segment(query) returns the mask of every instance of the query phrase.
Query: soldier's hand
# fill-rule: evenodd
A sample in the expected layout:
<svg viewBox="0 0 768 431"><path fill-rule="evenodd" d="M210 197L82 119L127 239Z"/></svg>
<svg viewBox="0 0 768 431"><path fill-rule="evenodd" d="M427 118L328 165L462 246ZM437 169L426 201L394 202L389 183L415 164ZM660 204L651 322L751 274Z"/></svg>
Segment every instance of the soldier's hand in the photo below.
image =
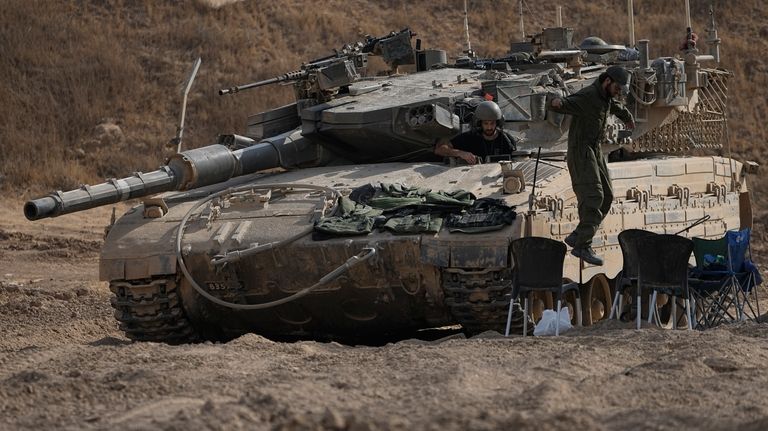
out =
<svg viewBox="0 0 768 431"><path fill-rule="evenodd" d="M460 155L460 157L468 163L468 164L473 165L477 163L477 157L472 153L464 151Z"/></svg>
<svg viewBox="0 0 768 431"><path fill-rule="evenodd" d="M552 99L551 104L552 107L557 108L561 108L562 104L562 100L559 98L554 98L556 99Z"/></svg>

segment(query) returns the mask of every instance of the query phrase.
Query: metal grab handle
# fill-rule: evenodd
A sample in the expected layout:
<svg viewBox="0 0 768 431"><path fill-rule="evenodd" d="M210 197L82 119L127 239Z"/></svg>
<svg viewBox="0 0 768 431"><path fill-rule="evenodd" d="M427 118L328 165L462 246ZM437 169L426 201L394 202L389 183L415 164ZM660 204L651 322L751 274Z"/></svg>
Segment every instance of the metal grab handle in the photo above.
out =
<svg viewBox="0 0 768 431"><path fill-rule="evenodd" d="M678 235L684 232L686 232L694 227L707 221L711 218L710 215L706 215L696 220L694 223L680 231L676 232L675 235Z"/></svg>

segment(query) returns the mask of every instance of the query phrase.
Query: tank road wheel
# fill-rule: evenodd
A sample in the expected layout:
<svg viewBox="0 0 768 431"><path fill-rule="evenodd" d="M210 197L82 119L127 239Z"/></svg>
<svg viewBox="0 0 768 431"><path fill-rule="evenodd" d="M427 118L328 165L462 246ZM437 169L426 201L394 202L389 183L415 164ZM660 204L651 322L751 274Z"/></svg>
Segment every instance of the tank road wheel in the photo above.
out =
<svg viewBox="0 0 768 431"><path fill-rule="evenodd" d="M550 292L535 291L530 293L529 294L529 315L534 324L538 323L542 316L545 309L556 310L557 306L557 295ZM577 296L572 292L567 292L562 299L561 308L568 308L572 325L577 326L575 301ZM521 302L521 308L523 305L521 300Z"/></svg>
<svg viewBox="0 0 768 431"><path fill-rule="evenodd" d="M633 284L633 286L625 288L621 297L621 303L617 304L617 310L614 318L623 322L633 322L636 310L635 304L636 288ZM605 309L605 316L606 320L610 314L610 309L616 297L612 294L616 291L616 284L621 281L619 276L609 280L612 296L610 304L608 302Z"/></svg>
<svg viewBox="0 0 768 431"><path fill-rule="evenodd" d="M528 301L529 299L529 329L532 331L531 327L538 323L542 316L545 309L556 310L557 303L556 301L557 295L550 292L538 291L529 292ZM574 292L566 292L562 300L561 308L569 308L569 315L573 326L577 326L576 305L576 296ZM520 304L521 310L523 306L523 301L521 297ZM584 305L582 305L582 314L585 315ZM522 320L520 320L520 330L522 326ZM564 279L564 282L571 282L567 279ZM585 302L582 296L582 304ZM515 323L513 314L513 325ZM582 316L582 322L585 318Z"/></svg>
<svg viewBox="0 0 768 431"><path fill-rule="evenodd" d="M545 309L554 309L554 304L553 295L549 292L533 291L528 293L528 335L532 335L536 324L539 322ZM524 297L519 298L519 311L515 308L513 311L510 334L521 334L522 331L523 321L519 316L523 314L524 308Z"/></svg>
<svg viewBox="0 0 768 431"><path fill-rule="evenodd" d="M557 293L541 291L534 291L529 294L529 314L534 323L538 323L542 316L545 309L556 311L557 307ZM565 293L562 298L561 309L568 308L572 326L577 326L576 313L576 296L574 292L570 291ZM568 283L572 282L568 278L564 278L562 283Z"/></svg>
<svg viewBox="0 0 768 431"><path fill-rule="evenodd" d="M556 295L549 292L529 292L529 321L534 325L539 322L545 309L556 310ZM577 326L575 301L577 296L572 292L567 292L564 296L562 301L561 308L568 308L572 325ZM522 298L520 307L523 307Z"/></svg>
<svg viewBox="0 0 768 431"><path fill-rule="evenodd" d="M597 274L588 282L583 285L580 290L582 305L582 322L584 326L588 326L608 317L612 303L612 291L611 284L608 279L604 274Z"/></svg>
<svg viewBox="0 0 768 431"><path fill-rule="evenodd" d="M127 338L137 341L150 341L177 344L195 341L197 337L186 316L179 298L175 276L168 276L149 279L131 280L115 280L110 282L110 290L114 293L110 303L115 310L115 316L119 323L119 328L126 333Z"/></svg>
<svg viewBox="0 0 768 431"><path fill-rule="evenodd" d="M529 295L529 313L533 321L537 323L541 318L545 309L553 309L555 305L552 294L548 292L531 292Z"/></svg>
<svg viewBox="0 0 768 431"><path fill-rule="evenodd" d="M573 326L580 326L577 317L577 309L576 304L577 298L575 292L569 291L564 294L562 300L561 308L568 308L570 320ZM582 309L581 313L582 323L584 320L584 308L582 304ZM557 306L556 301L556 297L554 297L553 311L554 309L556 311Z"/></svg>
<svg viewBox="0 0 768 431"><path fill-rule="evenodd" d="M665 294L658 294L656 304L658 308L658 314L660 321L660 326L666 329L670 329L674 328L672 314L673 306L671 297ZM678 329L686 329L688 325L685 306L684 299L678 297L676 300L676 305L675 316L677 321L676 325ZM700 313L696 310L691 309L693 315L694 313L694 325L696 324L696 320L700 317ZM643 316L647 320L647 314Z"/></svg>

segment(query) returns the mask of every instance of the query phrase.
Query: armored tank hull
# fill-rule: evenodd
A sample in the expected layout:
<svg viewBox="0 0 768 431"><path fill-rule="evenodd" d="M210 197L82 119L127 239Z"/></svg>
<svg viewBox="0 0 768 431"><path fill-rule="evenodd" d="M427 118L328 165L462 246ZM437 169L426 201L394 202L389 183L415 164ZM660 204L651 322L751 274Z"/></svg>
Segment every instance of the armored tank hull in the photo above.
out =
<svg viewBox="0 0 768 431"><path fill-rule="evenodd" d="M472 331L503 328L510 294L510 241L532 235L563 239L579 220L565 162L548 162L537 172L540 194L534 211L528 212L528 194L502 194L503 176L500 163L458 167L432 163L393 163L358 166L313 168L275 174L246 176L188 194L167 195L168 213L161 218L147 219L143 204L132 209L111 226L101 257L100 274L116 295L113 304L122 329L135 340L184 341L203 338L225 339L252 331L271 336L370 338L459 323ZM621 257L617 236L623 229L640 227L658 232L675 233L707 214L712 218L690 230L689 235L713 236L741 225L744 201L730 185L732 172L740 172L742 165L721 157L670 157L609 164L618 197L595 240L595 249L606 257L606 266L580 269L576 257L566 257L566 277L584 281L585 324L603 317L595 303L610 304L611 294L607 284L620 271ZM316 240L309 233L319 214L328 209L326 196L304 184L346 191L380 181L399 182L436 190L450 187L470 191L479 198L493 197L521 210L512 223L502 229L485 233L452 233L445 229L433 234L398 235L388 232ZM312 285L367 247L375 249L375 255L335 280L294 301L262 310L237 310L214 303L200 295L191 284L191 279L216 298L235 304L260 304L290 296ZM223 265L210 262L215 256L255 244L277 244L302 232L308 233L291 243L271 248ZM186 223L180 247L190 278L180 272L175 240L182 220L191 210L193 215ZM535 160L514 162L532 187ZM234 190L202 205L203 197L222 190ZM635 192L644 185L654 188Z"/></svg>

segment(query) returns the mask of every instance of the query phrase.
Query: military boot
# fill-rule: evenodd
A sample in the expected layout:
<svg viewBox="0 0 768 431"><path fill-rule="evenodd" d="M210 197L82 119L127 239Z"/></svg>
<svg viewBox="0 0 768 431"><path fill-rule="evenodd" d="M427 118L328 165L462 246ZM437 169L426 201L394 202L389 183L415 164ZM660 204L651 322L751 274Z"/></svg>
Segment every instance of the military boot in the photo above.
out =
<svg viewBox="0 0 768 431"><path fill-rule="evenodd" d="M575 231L571 233L564 239L565 244L566 244L572 248L576 248L576 233Z"/></svg>
<svg viewBox="0 0 768 431"><path fill-rule="evenodd" d="M593 265L599 266L603 266L603 259L596 255L594 251L589 245L585 247L575 248L571 251L571 254Z"/></svg>

